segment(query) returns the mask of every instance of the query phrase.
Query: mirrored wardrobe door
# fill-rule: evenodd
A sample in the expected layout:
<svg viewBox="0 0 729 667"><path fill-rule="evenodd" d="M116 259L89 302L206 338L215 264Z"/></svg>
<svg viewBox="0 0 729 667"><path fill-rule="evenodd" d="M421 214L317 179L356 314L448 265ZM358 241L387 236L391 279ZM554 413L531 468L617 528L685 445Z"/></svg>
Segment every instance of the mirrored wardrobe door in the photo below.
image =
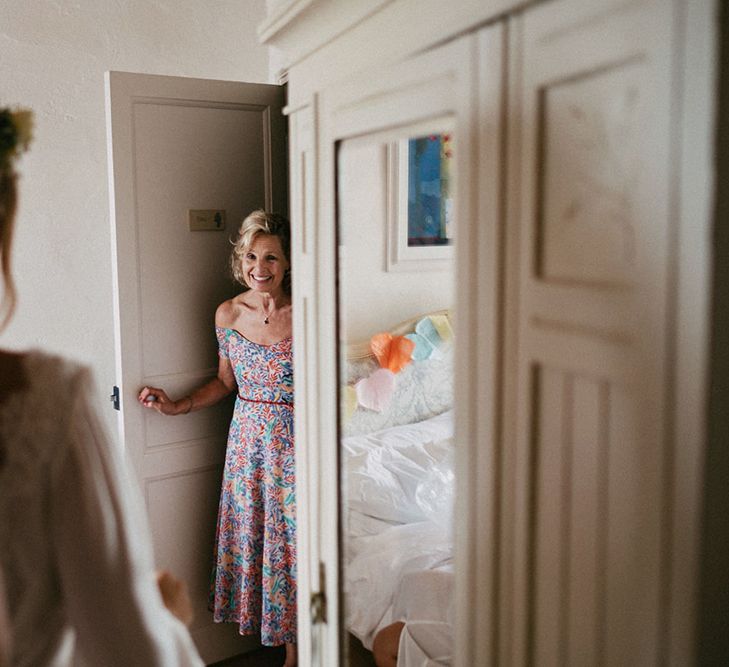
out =
<svg viewBox="0 0 729 667"><path fill-rule="evenodd" d="M338 189L338 290L340 358L340 508L344 643L350 665L382 664L387 657L406 653L413 658L452 661L454 620L454 553L453 516L455 491L454 386L454 265L456 218L454 202L456 140L451 117L393 131L374 133L340 142L337 157Z"/></svg>
<svg viewBox="0 0 729 667"><path fill-rule="evenodd" d="M311 642L299 651L315 665L372 664L375 639L383 629L382 643L395 649L430 623L439 624L441 641L429 650L452 652L455 664L464 664L463 642L454 640L455 631L473 634L468 616L474 571L465 576L476 557L472 527L492 529L479 515L492 516L493 498L482 508L469 500L477 485L485 494L492 489L491 427L478 428L477 419L490 419L494 405L469 406L468 401L494 397L495 370L476 375L471 360L489 361L489 354L475 352L477 345L493 347L496 297L489 296L498 282L480 264L493 254L497 185L476 188L474 175L484 155L494 155L500 142L496 131L478 145L483 128L475 116L478 94L476 65L484 46L478 35L469 35L388 69L363 75L325 91L314 100L317 129L317 217L305 234L309 250L300 259L310 270L306 298L294 302L299 350L297 373L316 380L316 394L298 404L297 449L305 448L307 465L299 467L300 487L317 501L298 508L300 525L311 525L305 558L315 553L319 563L306 562L307 578L299 583L300 625ZM479 593L490 580L491 557L479 560ZM487 92L498 110L498 81ZM477 213L484 196L495 213ZM463 481L474 475L480 482L464 492ZM425 609L433 609L439 618L417 617ZM493 72L500 73L500 62L495 59ZM489 175L497 171L490 165L483 167Z"/></svg>

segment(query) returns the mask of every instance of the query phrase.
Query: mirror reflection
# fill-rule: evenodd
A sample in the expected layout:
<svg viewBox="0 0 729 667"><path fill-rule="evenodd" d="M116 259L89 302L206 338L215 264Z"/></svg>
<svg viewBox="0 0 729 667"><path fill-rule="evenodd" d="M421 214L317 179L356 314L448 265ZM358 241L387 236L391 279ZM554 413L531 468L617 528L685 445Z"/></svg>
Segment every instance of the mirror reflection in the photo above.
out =
<svg viewBox="0 0 729 667"><path fill-rule="evenodd" d="M450 664L452 652L453 584L453 503L455 492L453 423L453 229L453 137L444 126L437 131L415 132L403 137L371 136L342 141L338 153L339 243L340 421L343 575L346 639L350 665L397 665Z"/></svg>

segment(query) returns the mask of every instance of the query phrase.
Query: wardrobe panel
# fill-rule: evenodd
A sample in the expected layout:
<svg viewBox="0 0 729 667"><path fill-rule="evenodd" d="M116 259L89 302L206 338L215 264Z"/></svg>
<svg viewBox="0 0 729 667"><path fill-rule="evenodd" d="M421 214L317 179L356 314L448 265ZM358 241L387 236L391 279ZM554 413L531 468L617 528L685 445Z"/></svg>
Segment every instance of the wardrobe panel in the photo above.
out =
<svg viewBox="0 0 729 667"><path fill-rule="evenodd" d="M665 601L661 588L665 562L661 549L668 458L666 372L669 362L670 319L671 221L668 205L672 77L669 57L674 16L668 3L657 2L581 2L562 0L525 12L522 22L513 22L520 80L516 109L511 109L512 132L522 143L516 152L520 178L512 180L510 197L519 199L513 220L518 226L520 252L510 280L517 285L517 302L507 302L507 311L517 307L514 493L516 527L513 617L515 624L509 664L648 664L656 661L660 651L657 640Z"/></svg>
<svg viewBox="0 0 729 667"><path fill-rule="evenodd" d="M539 92L539 143L542 151L537 216L540 244L537 249L538 273L544 280L603 285L610 288L630 285L636 260L635 237L636 214L635 205L636 189L642 164L639 117L642 66L640 62L629 61L594 71L582 72L565 80L545 84Z"/></svg>

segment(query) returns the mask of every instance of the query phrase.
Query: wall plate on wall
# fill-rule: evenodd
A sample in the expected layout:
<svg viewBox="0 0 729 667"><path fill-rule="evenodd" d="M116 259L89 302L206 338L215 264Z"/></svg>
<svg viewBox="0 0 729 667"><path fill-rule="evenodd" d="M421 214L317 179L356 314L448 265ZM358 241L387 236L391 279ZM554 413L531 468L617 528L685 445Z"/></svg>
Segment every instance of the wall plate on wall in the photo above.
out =
<svg viewBox="0 0 729 667"><path fill-rule="evenodd" d="M226 225L226 210L195 210L189 209L188 214L189 231L221 231L225 229Z"/></svg>

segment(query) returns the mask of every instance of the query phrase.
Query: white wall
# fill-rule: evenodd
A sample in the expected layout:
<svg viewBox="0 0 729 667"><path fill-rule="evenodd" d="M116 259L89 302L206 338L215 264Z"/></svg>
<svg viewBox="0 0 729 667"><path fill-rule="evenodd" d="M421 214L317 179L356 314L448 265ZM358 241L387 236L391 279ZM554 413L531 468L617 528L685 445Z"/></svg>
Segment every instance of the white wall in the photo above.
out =
<svg viewBox="0 0 729 667"><path fill-rule="evenodd" d="M36 128L34 145L21 163L20 204L13 259L20 298L16 316L0 340L2 347L19 349L34 347L76 358L93 367L109 430L115 434L116 419L105 398L114 383L112 295L104 101L104 71L113 70L269 83L269 56L267 48L257 45L256 27L265 18L265 0L132 0L7 0L0 3L0 106L21 104L35 110Z"/></svg>
<svg viewBox="0 0 729 667"><path fill-rule="evenodd" d="M374 334L387 329L411 317L453 306L453 267L444 271L412 272L387 272L386 267L386 231L387 189L386 144L366 139L355 139L343 143L338 154L340 231L340 286L342 315L345 326L344 339L351 343L364 341Z"/></svg>

